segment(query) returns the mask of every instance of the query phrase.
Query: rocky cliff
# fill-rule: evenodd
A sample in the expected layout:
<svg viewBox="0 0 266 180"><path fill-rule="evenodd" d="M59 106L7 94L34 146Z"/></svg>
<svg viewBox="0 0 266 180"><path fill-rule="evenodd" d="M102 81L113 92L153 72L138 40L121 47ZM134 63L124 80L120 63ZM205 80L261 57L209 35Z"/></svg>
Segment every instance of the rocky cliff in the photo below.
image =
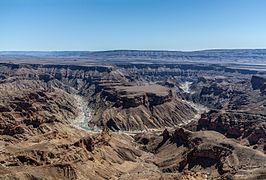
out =
<svg viewBox="0 0 266 180"><path fill-rule="evenodd" d="M114 130L141 130L149 128L161 128L167 126L173 126L187 121L193 118L197 112L193 107L176 97L174 93L175 89L166 88L159 85L139 84L128 79L128 74L110 66L87 66L65 65L53 65L23 64L18 65L14 64L1 64L0 67L1 72L0 89L12 92L12 88L16 88L22 90L26 89L34 91L37 89L41 89L45 91L56 89L69 93L70 95L79 94L87 100L88 104L92 111L92 119L89 124L92 126L96 125L99 127L108 127Z"/></svg>
<svg viewBox="0 0 266 180"><path fill-rule="evenodd" d="M113 130L142 130L150 128L157 128L174 126L183 123L185 123L194 117L197 112L193 107L178 98L173 94L172 90L158 85L145 85L143 86L127 85L105 83L98 85L100 87L98 94L94 95L94 100L90 103L96 103L97 107L93 107L95 115L90 122L91 125L106 126Z"/></svg>
<svg viewBox="0 0 266 180"><path fill-rule="evenodd" d="M256 72L245 70L237 71L221 65L157 63L121 64L116 65L96 65L80 66L76 65L34 64L0 64L0 179L176 179L260 179L265 177L266 125L266 99L261 90L264 85L259 87L260 91L253 89L251 74ZM87 121L90 126L98 126L102 131L93 131L87 127ZM208 111L201 115L197 114L196 108ZM194 104L188 100L207 106L211 109ZM181 86L185 83L189 83L185 90Z"/></svg>
<svg viewBox="0 0 266 180"><path fill-rule="evenodd" d="M262 115L248 113L242 112L227 112L211 111L207 113L202 115L197 124L197 130L213 130L223 134L227 137L230 138L238 139L241 143L245 145L254 147L256 149L260 149L263 153L265 150L265 145L266 131L265 126L266 116Z"/></svg>
<svg viewBox="0 0 266 180"><path fill-rule="evenodd" d="M154 162L163 172L168 173L183 172L183 174L193 174L199 173L211 179L242 179L246 178L251 179L255 179L265 175L265 166L266 155L261 152L245 146L240 145L234 141L227 138L221 134L213 131L206 131L192 132L181 128L171 132L166 130L159 136L152 134L147 135L143 134L136 135L135 139L141 144L143 149L154 152L154 157L149 160Z"/></svg>

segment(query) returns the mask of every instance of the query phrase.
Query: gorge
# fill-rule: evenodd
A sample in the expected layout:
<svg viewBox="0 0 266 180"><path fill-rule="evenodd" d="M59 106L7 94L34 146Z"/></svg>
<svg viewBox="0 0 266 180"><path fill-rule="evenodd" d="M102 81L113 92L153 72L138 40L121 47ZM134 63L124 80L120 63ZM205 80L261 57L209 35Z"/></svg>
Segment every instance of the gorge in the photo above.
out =
<svg viewBox="0 0 266 180"><path fill-rule="evenodd" d="M138 53L134 52L121 53L103 52L89 55L98 60L90 59L68 57L63 53L59 56L40 57L40 63L31 63L35 56L30 57L9 55L4 55L0 64L0 179L263 179L266 175L266 144L265 140L266 136L265 120L266 120L265 72L262 68L249 70L241 68L244 64L222 64L205 63L195 59L193 63L169 60L175 56L168 53L160 53L166 60L162 59L146 60L151 55L139 53L143 59L139 61ZM122 57L130 59L126 61ZM73 55L78 56L79 52Z"/></svg>

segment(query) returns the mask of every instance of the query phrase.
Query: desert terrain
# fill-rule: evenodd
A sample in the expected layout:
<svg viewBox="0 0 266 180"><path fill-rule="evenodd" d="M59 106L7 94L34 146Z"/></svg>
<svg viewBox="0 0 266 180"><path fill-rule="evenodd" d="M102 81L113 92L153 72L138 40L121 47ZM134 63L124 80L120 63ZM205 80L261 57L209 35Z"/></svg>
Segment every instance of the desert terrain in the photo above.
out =
<svg viewBox="0 0 266 180"><path fill-rule="evenodd" d="M164 51L120 51L78 52L0 52L0 179L50 180L63 179L182 179L266 179L266 50L213 50L190 52Z"/></svg>

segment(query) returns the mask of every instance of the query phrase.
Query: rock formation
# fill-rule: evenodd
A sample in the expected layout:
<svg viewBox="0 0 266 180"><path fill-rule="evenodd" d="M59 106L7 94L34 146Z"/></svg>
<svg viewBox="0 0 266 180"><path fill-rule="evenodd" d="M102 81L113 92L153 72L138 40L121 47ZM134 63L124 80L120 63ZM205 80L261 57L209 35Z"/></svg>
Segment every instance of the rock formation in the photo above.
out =
<svg viewBox="0 0 266 180"><path fill-rule="evenodd" d="M248 70L245 65L237 64L219 64L180 62L176 63L170 58L178 57L182 59L188 59L181 54L170 52L162 52L114 51L116 52L96 53L80 52L80 56L75 61L67 56L75 53L54 53L62 58L41 59L37 62L45 64L31 64L35 56L22 59L14 59L20 64L6 63L0 64L0 179L263 179L266 175L266 140L266 104L264 72L258 70ZM157 59L147 60L153 53L165 58L165 61ZM129 58L141 57L145 59L127 62L122 56ZM111 56L120 58L109 62ZM97 58L90 61L87 56Z"/></svg>
<svg viewBox="0 0 266 180"><path fill-rule="evenodd" d="M167 173L177 173L192 172L200 172L206 175L206 177L213 179L218 179L222 178L227 179L239 179L249 177L255 179L265 175L265 166L266 155L252 148L240 145L234 141L227 138L219 133L211 131L205 131L193 132L180 128L182 129L177 129L169 136L161 138L155 135L150 135L146 143L142 145L142 149L146 149L151 152L156 150L151 160L159 167L162 172ZM155 146L156 142L160 142L161 144L159 148ZM137 135L137 140L142 135ZM256 169L261 166L260 170Z"/></svg>
<svg viewBox="0 0 266 180"><path fill-rule="evenodd" d="M197 112L193 107L174 96L171 89L168 89L158 85L132 86L113 85L107 84L101 84L101 90L99 90L99 97L97 94L92 102L98 104L94 112L95 115L90 123L91 125L106 126L113 130L141 130L149 128L160 128L166 126L173 126L185 122L194 117Z"/></svg>

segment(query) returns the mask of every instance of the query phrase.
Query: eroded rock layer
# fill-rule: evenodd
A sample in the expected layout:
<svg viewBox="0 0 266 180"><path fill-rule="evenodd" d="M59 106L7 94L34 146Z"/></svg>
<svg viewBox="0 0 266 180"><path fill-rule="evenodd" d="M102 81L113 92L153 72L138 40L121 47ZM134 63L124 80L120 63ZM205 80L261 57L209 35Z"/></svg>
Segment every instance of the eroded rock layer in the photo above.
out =
<svg viewBox="0 0 266 180"><path fill-rule="evenodd" d="M263 73L256 70L241 69L239 64L234 68L216 64L162 63L119 63L111 65L95 65L80 66L77 59L76 65L70 65L71 59L65 59L67 65L45 64L0 64L0 179L123 179L265 179L266 173L266 144L265 140L266 136L266 97L264 92L265 80ZM100 131L92 131L96 125Z"/></svg>
<svg viewBox="0 0 266 180"><path fill-rule="evenodd" d="M20 89L26 89L30 90L41 89L48 90L56 88L71 94L81 94L87 101L88 105L93 112L92 120L90 123L91 126L108 127L114 130L141 130L149 128L162 128L166 126L170 127L187 121L193 118L197 112L195 109L185 102L180 100L174 93L175 89L166 88L159 85L138 84L129 80L118 70L113 67L107 66L88 66L82 67L70 65L4 65L0 66L2 77L0 90L12 92L13 88Z"/></svg>

